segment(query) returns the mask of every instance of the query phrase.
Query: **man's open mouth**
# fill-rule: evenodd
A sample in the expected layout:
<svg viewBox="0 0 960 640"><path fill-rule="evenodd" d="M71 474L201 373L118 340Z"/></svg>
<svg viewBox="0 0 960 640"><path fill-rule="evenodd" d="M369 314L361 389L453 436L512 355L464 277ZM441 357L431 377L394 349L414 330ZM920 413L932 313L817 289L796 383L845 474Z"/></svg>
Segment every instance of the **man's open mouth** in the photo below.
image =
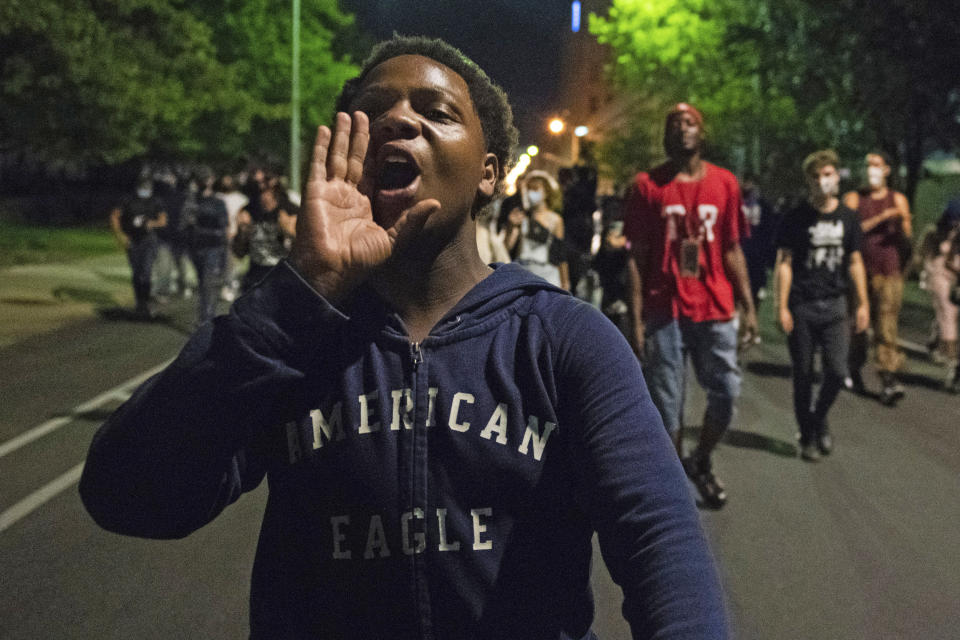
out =
<svg viewBox="0 0 960 640"><path fill-rule="evenodd" d="M377 197L401 197L405 195L411 195L417 185L418 187L421 170L411 155L404 150L387 148L381 151L377 164L378 169L376 183Z"/></svg>
<svg viewBox="0 0 960 640"><path fill-rule="evenodd" d="M401 212L414 204L421 181L421 170L412 156L405 150L387 144L379 153L376 164L375 195L374 201L375 209L375 219L382 225L389 228Z"/></svg>
<svg viewBox="0 0 960 640"><path fill-rule="evenodd" d="M379 191L391 191L402 190L411 185L420 174L419 169L404 156L401 154L391 154L384 162L379 173L377 184Z"/></svg>

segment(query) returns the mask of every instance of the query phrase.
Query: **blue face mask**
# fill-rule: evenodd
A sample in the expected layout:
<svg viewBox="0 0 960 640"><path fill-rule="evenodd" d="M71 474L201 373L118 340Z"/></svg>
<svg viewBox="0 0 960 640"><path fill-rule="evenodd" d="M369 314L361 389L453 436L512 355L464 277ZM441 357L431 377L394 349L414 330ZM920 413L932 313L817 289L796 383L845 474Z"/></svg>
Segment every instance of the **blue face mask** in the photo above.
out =
<svg viewBox="0 0 960 640"><path fill-rule="evenodd" d="M539 190L533 190L527 192L527 199L531 207L535 207L544 202L545 196L544 192Z"/></svg>
<svg viewBox="0 0 960 640"><path fill-rule="evenodd" d="M151 197L152 193L151 189L146 188L142 188L137 190L137 197L145 199Z"/></svg>

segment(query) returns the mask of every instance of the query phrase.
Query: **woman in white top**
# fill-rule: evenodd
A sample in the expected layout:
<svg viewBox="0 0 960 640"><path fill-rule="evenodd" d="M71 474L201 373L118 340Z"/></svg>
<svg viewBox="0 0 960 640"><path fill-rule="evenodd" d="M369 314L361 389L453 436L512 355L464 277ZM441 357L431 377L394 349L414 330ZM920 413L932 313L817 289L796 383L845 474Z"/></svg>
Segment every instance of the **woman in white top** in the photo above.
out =
<svg viewBox="0 0 960 640"><path fill-rule="evenodd" d="M561 216L550 209L549 204L556 196L558 189L556 181L544 171L531 171L525 178L521 186L524 207L515 199L509 198L503 202L507 208L507 230L505 244L515 261L552 284L566 289L570 289L568 266L563 257L564 224Z"/></svg>

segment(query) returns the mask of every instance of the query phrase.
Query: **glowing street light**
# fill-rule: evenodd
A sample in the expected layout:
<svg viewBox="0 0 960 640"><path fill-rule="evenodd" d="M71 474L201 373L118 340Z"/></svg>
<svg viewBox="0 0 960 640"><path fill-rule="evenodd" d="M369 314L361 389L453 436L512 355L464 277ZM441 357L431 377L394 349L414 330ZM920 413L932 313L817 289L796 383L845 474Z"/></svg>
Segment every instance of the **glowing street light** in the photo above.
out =
<svg viewBox="0 0 960 640"><path fill-rule="evenodd" d="M563 120L559 118L554 118L549 121L548 127L549 131L554 134L557 135L563 132L565 127L565 124Z"/></svg>
<svg viewBox="0 0 960 640"><path fill-rule="evenodd" d="M581 138L587 135L589 132L588 126L581 125L574 128L574 135Z"/></svg>
<svg viewBox="0 0 960 640"><path fill-rule="evenodd" d="M531 163L531 154L525 153L520 155L516 164L513 168L507 175L505 179L506 187L504 192L508 195L513 195L516 191L516 184L518 179L527 169Z"/></svg>
<svg viewBox="0 0 960 640"><path fill-rule="evenodd" d="M527 147L526 152L530 157L535 157L539 152L539 147L535 145L531 145Z"/></svg>

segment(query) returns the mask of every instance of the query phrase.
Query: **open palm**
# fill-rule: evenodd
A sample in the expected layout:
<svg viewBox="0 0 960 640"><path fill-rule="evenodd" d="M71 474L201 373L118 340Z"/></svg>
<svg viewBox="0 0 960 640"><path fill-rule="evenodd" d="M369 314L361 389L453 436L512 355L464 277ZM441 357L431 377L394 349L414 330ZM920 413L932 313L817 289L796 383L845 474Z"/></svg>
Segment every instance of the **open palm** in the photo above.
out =
<svg viewBox="0 0 960 640"><path fill-rule="evenodd" d="M370 200L361 187L364 176L364 166L369 138L369 123L366 115L357 111L351 116L339 112L334 134L325 125L318 128L302 209L297 222L297 234L291 253L291 263L321 294L336 298L348 292L355 284L390 257L399 239L423 223L428 214L440 205L434 200L419 203L404 213L391 229L384 229L373 220Z"/></svg>
<svg viewBox="0 0 960 640"><path fill-rule="evenodd" d="M392 250L392 243L387 231L374 222L369 197L360 193L356 184L341 178L318 180L311 178L306 186L302 225L298 220L297 241L303 240L304 245L319 263L315 266L341 273L356 271L366 271L380 264L388 258Z"/></svg>

